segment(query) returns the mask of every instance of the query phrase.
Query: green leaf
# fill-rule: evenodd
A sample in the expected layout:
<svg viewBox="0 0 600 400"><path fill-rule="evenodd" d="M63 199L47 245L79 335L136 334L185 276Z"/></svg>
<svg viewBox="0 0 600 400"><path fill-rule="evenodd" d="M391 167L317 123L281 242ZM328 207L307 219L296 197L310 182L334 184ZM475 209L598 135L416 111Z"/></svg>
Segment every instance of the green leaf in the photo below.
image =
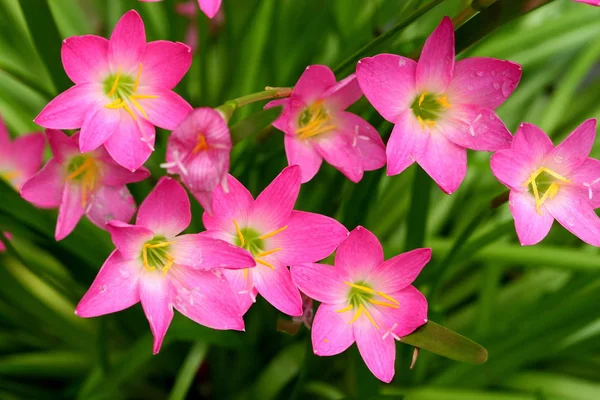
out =
<svg viewBox="0 0 600 400"><path fill-rule="evenodd" d="M208 347L205 342L198 342L193 345L178 374L172 390L169 396L168 400L185 400L194 378L207 353Z"/></svg>
<svg viewBox="0 0 600 400"><path fill-rule="evenodd" d="M409 335L400 338L402 342L454 360L474 364L481 364L486 362L488 355L487 350L483 347L475 342L461 335L431 321L428 322Z"/></svg>
<svg viewBox="0 0 600 400"><path fill-rule="evenodd" d="M0 358L0 375L19 377L25 376L46 377L62 377L81 376L90 366L90 359L86 354L66 351L53 351L49 352L22 353Z"/></svg>

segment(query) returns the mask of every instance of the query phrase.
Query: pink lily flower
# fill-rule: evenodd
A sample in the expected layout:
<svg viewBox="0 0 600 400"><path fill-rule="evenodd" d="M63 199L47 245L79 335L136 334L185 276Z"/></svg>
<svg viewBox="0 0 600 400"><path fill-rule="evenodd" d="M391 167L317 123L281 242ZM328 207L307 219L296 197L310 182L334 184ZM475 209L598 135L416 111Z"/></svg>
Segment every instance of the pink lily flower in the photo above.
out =
<svg viewBox="0 0 600 400"><path fill-rule="evenodd" d="M205 13L207 17L212 19L216 15L220 8L221 4L221 0L198 0L198 4L201 10ZM157 2L163 0L139 0L145 2Z"/></svg>
<svg viewBox="0 0 600 400"><path fill-rule="evenodd" d="M174 180L163 177L140 206L135 226L112 220L108 228L116 247L102 267L90 288L77 306L75 313L81 317L93 317L120 311L141 302L154 337L153 353L157 355L174 314L173 307L191 320L214 329L244 330L244 322L233 293L226 279L222 276L220 268L246 268L254 265L254 261L247 251L201 234L180 235L188 226L191 220L190 202L184 188Z"/></svg>
<svg viewBox="0 0 600 400"><path fill-rule="evenodd" d="M126 184L143 180L149 176L149 172L144 168L132 172L115 163L105 150L101 148L83 154L79 152L78 143L79 139L78 134L68 137L62 131L46 129L53 156L43 168L23 185L20 192L23 198L41 208L59 208L58 217L55 233L56 240L61 240L71 233L84 214L89 220L102 229L106 229L106 223L112 220L129 221L135 212L136 206Z"/></svg>
<svg viewBox="0 0 600 400"><path fill-rule="evenodd" d="M366 365L377 378L385 382L390 382L394 375L395 347L394 339L399 340L427 322L427 299L411 284L431 258L431 249L423 248L404 253L385 261L382 247L377 238L368 230L359 225L340 245L335 256L335 266L315 264L292 265L291 270L293 280L304 293L322 303L317 310L312 327L312 342L314 353L320 356L329 356L342 353L355 342Z"/></svg>
<svg viewBox="0 0 600 400"><path fill-rule="evenodd" d="M397 55L383 54L360 60L357 67L358 82L368 100L385 119L395 124L387 146L387 172L389 176L399 174L416 161L427 172L443 191L449 194L455 191L464 179L467 167L467 149L486 151L495 151L509 147L513 136L493 110L503 103L516 87L521 77L521 67L515 63L489 58L471 58L455 62L454 30L450 19L446 16L426 41L419 62Z"/></svg>
<svg viewBox="0 0 600 400"><path fill-rule="evenodd" d="M587 4L595 6L600 6L600 0L575 0L573 1Z"/></svg>
<svg viewBox="0 0 600 400"><path fill-rule="evenodd" d="M161 165L171 174L179 174L183 182L205 209L210 213L211 207L212 193L217 185L222 182L226 183L232 145L229 129L227 124L219 112L210 108L199 108L191 112L169 137L166 155L167 163Z"/></svg>
<svg viewBox="0 0 600 400"><path fill-rule="evenodd" d="M363 95L354 74L337 83L333 73L328 67L321 65L308 66L295 86L289 98L275 100L267 104L265 108L283 105L282 114L272 125L285 133L285 148L289 165L299 165L302 170L302 183L308 182L316 175L324 159L352 181L357 182L361 180L364 172L378 169L385 165L385 147L381 138L375 128L362 118L345 110Z"/></svg>
<svg viewBox="0 0 600 400"><path fill-rule="evenodd" d="M232 176L228 177L228 192L221 185L216 188L213 195L212 215L207 212L203 213L203 221L209 235L249 250L256 262L256 268L233 271L223 271L236 293L243 313L245 313L256 299L256 294L260 293L266 300L283 313L294 316L302 315L302 300L299 292L292 280L287 265L322 260L331 254L348 233L347 229L334 219L317 214L292 210L299 192L301 173L299 167L294 165L284 169L255 200L247 189Z"/></svg>
<svg viewBox="0 0 600 400"><path fill-rule="evenodd" d="M75 85L52 100L36 118L35 122L47 128L58 129L81 129L79 147L85 153L104 145L111 156L121 165L133 171L140 167L154 150L155 126L169 130L174 129L192 109L184 99L172 91L190 67L192 58L191 49L185 44L166 41L146 42L144 23L138 13L132 10L123 15L117 24L109 40L98 36L86 35L64 39L61 56L66 73Z"/></svg>
<svg viewBox="0 0 600 400"><path fill-rule="evenodd" d="M0 118L0 178L19 191L21 186L32 176L37 172L42 162L45 139L43 134L39 133L34 133L18 137L13 142L1 117Z"/></svg>
<svg viewBox="0 0 600 400"><path fill-rule="evenodd" d="M555 147L549 137L539 128L531 124L521 124L515 136L511 149L503 150L494 154L491 159L492 172L500 182L510 189L509 204L515 223L516 232L522 245L532 245L541 241L548 233L555 219L565 228L585 242L595 246L600 246L600 220L593 210L600 207L600 194L595 192L600 186L600 161L588 157L595 139L596 119L591 119L584 122L561 143Z"/></svg>

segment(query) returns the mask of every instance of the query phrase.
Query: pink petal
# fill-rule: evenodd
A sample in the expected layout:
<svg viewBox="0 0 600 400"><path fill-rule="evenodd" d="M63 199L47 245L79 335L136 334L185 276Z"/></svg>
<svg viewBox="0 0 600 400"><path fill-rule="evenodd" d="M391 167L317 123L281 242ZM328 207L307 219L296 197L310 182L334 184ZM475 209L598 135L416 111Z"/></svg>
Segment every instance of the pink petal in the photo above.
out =
<svg viewBox="0 0 600 400"><path fill-rule="evenodd" d="M254 200L249 191L236 179L232 176L228 174L226 189L221 185L216 188L213 194L212 208L213 214L211 215L206 212L203 215L203 223L207 230L223 231L230 232L235 235L236 233L233 222L234 218L240 226L245 226L252 211L252 207Z"/></svg>
<svg viewBox="0 0 600 400"><path fill-rule="evenodd" d="M77 306L75 310L76 315L86 318L99 316L120 311L130 307L140 301L138 286L141 264L136 260L125 260L118 250L113 251L104 264L90 287Z"/></svg>
<svg viewBox="0 0 600 400"><path fill-rule="evenodd" d="M417 64L414 60L391 54L381 54L374 57L364 58L358 62L356 75L360 86L366 97L376 110L388 121L396 123L403 111L408 110L417 95L415 85Z"/></svg>
<svg viewBox="0 0 600 400"><path fill-rule="evenodd" d="M60 94L44 107L44 108L34 120L37 124L47 128L58 129L77 129L83 126L86 115L97 108L102 100L101 95L101 85L94 83L87 83L76 85L65 91Z"/></svg>
<svg viewBox="0 0 600 400"><path fill-rule="evenodd" d="M423 152L417 159L418 164L426 171L445 193L450 194L456 190L462 182L466 174L467 166L467 154L466 149L455 144L450 141L443 135L438 132L434 132L429 135L429 140Z"/></svg>
<svg viewBox="0 0 600 400"><path fill-rule="evenodd" d="M293 265L290 269L292 278L294 282L301 291L310 297L322 303L343 303L346 299L349 287L343 283L345 278L344 276L339 274L339 268L330 265L311 263Z"/></svg>
<svg viewBox="0 0 600 400"><path fill-rule="evenodd" d="M114 219L107 224L107 229L111 236L112 240L123 259L139 260L145 243L153 239L154 235L152 231L142 226L132 225Z"/></svg>
<svg viewBox="0 0 600 400"><path fill-rule="evenodd" d="M364 315L352 324L354 336L360 353L368 368L376 377L384 382L389 383L393 379L394 373L395 351L395 344L392 334L382 338L383 334L380 330L378 330Z"/></svg>
<svg viewBox="0 0 600 400"><path fill-rule="evenodd" d="M22 185L20 192L22 197L36 206L42 208L54 208L59 206L62 200L64 185L63 170L61 165L56 160L51 159L39 172Z"/></svg>
<svg viewBox="0 0 600 400"><path fill-rule="evenodd" d="M108 49L108 58L114 72L120 68L126 73L130 73L137 70L139 64L142 60L146 47L146 38L144 24L139 14L134 10L130 10L121 17L114 29L110 38Z"/></svg>
<svg viewBox="0 0 600 400"><path fill-rule="evenodd" d="M174 314L171 294L168 281L162 275L162 273L144 273L141 278L139 288L140 298L144 312L148 320L154 339L153 350L153 354L157 354L160 350L164 337L171 322Z"/></svg>
<svg viewBox="0 0 600 400"><path fill-rule="evenodd" d="M404 253L398 255L384 262L376 267L369 276L368 280L374 283L378 291L386 293L396 292L405 288L414 281L431 258L431 249L427 248L420 248Z"/></svg>
<svg viewBox="0 0 600 400"><path fill-rule="evenodd" d="M587 197L589 203L594 209L600 207L600 193L597 192L600 187L600 161L589 157L585 162L572 173L569 177L574 185L581 193L583 197Z"/></svg>
<svg viewBox="0 0 600 400"><path fill-rule="evenodd" d="M11 138L6 126L4 120L0 114L0 151L2 151L8 147L11 141Z"/></svg>
<svg viewBox="0 0 600 400"><path fill-rule="evenodd" d="M207 213L212 213L212 191L194 191L196 192L191 192L191 193L204 209ZM189 190L189 185L188 188Z"/></svg>
<svg viewBox="0 0 600 400"><path fill-rule="evenodd" d="M539 128L532 124L526 123L522 123L515 134L512 145L512 149L526 155L526 158L530 165L534 166L540 164L554 148L551 139Z"/></svg>
<svg viewBox="0 0 600 400"><path fill-rule="evenodd" d="M159 87L165 89L173 89L181 80L190 68L192 61L192 55L191 48L183 43L160 40L148 43L142 61L143 71L139 82L143 86Z"/></svg>
<svg viewBox="0 0 600 400"><path fill-rule="evenodd" d="M82 189L81 185L67 182L64 188L61 203L59 208L58 217L55 233L55 237L57 241L61 240L70 234L84 214L86 205L86 203L83 198Z"/></svg>
<svg viewBox="0 0 600 400"><path fill-rule="evenodd" d="M15 167L19 170L21 175L17 176L15 180L16 187L19 188L31 177L39 170L42 161L45 144L45 136L39 132L18 137L14 140L11 146L11 150L15 156L14 161Z"/></svg>
<svg viewBox="0 0 600 400"><path fill-rule="evenodd" d="M526 155L520 152L512 150L502 150L493 154L490 161L492 171L494 175L499 181L510 189L523 190L532 170Z"/></svg>
<svg viewBox="0 0 600 400"><path fill-rule="evenodd" d="M351 318L350 313L339 313L335 311L342 307L336 304L321 304L317 310L313 323L311 331L312 344L314 353L319 356L330 356L342 353L354 343L354 337L352 325L347 323Z"/></svg>
<svg viewBox="0 0 600 400"><path fill-rule="evenodd" d="M64 40L61 50L61 55L62 61L65 71L71 80L77 84L96 82L101 81L104 75L109 71L108 58L108 51L109 41L105 38L93 35L83 35L70 37Z"/></svg>
<svg viewBox="0 0 600 400"><path fill-rule="evenodd" d="M573 0L577 2L578 2L595 6L600 6L600 1L598 0Z"/></svg>
<svg viewBox="0 0 600 400"><path fill-rule="evenodd" d="M281 101L286 100L280 115L272 124L273 126L289 135L296 135L296 131L298 126L298 121L302 112L309 106L297 97L290 97L286 99L281 99ZM275 100L267 104L268 105L263 108L268 109L282 104L276 103L280 100Z"/></svg>
<svg viewBox="0 0 600 400"><path fill-rule="evenodd" d="M447 118L439 121L437 126L443 135L455 144L469 149L483 151L496 151L510 148L513 138L511 134L502 121L492 109L471 105L456 105L450 110Z"/></svg>
<svg viewBox="0 0 600 400"><path fill-rule="evenodd" d="M414 116L413 112L409 109L401 113L388 141L386 150L387 160L387 176L398 175L415 162L416 159L423 153L428 141L428 133L424 132Z"/></svg>
<svg viewBox="0 0 600 400"><path fill-rule="evenodd" d="M175 259L178 265L194 269L206 269L225 268L240 269L254 267L256 263L250 253L242 248L220 240L201 234L189 234L180 236L175 239L170 252Z"/></svg>
<svg viewBox="0 0 600 400"><path fill-rule="evenodd" d="M138 92L147 95L151 95L158 96L158 98L144 99L140 99L136 100L146 112L148 121L162 129L173 130L177 127L192 110L192 107L180 96L173 91L157 87L144 86L140 86Z"/></svg>
<svg viewBox="0 0 600 400"><path fill-rule="evenodd" d="M600 246L600 219L588 203L588 199L584 197L573 188L562 186L554 198L548 200L543 204L546 209L563 227L588 244L595 246Z"/></svg>
<svg viewBox="0 0 600 400"><path fill-rule="evenodd" d="M286 222L287 228L270 239L270 247L282 249L275 254L277 259L286 265L309 262L315 262L324 259L334 252L338 246L348 235L348 230L341 224L335 220L326 216L313 213L298 211L292 211L290 218Z"/></svg>
<svg viewBox="0 0 600 400"><path fill-rule="evenodd" d="M62 164L66 160L73 156L79 155L78 136L69 137L63 131L51 129L46 129L46 133L48 137L48 141L55 160Z"/></svg>
<svg viewBox="0 0 600 400"><path fill-rule="evenodd" d="M103 172L102 179L102 184L110 186L122 186L128 183L132 183L141 181L149 177L150 173L146 168L142 167L133 172L117 164L107 153L105 157L97 158L102 162L101 167ZM99 151L104 151L104 149L99 149Z"/></svg>
<svg viewBox="0 0 600 400"><path fill-rule="evenodd" d="M221 0L198 0L198 3L201 10L206 14L208 18L213 18L217 13L218 12L221 5Z"/></svg>
<svg viewBox="0 0 600 400"><path fill-rule="evenodd" d="M455 58L455 50L454 29L450 17L444 17L439 25L428 38L425 43L416 69L416 81L417 91L421 92L425 91L435 93L443 93L450 84L453 74Z"/></svg>
<svg viewBox="0 0 600 400"><path fill-rule="evenodd" d="M383 250L379 241L375 235L360 225L350 232L349 236L341 243L336 253L335 260L335 264L336 268L341 268L345 270L350 278L354 281L358 281L366 279L373 269L383 262Z"/></svg>
<svg viewBox="0 0 600 400"><path fill-rule="evenodd" d="M522 67L514 62L489 58L475 57L458 61L455 65L453 78L447 90L450 104L475 105L485 108L496 109L510 96L520 81L522 73Z"/></svg>
<svg viewBox="0 0 600 400"><path fill-rule="evenodd" d="M327 108L331 112L343 111L361 98L363 94L355 74L351 74L331 87L321 94L320 98L324 100Z"/></svg>
<svg viewBox="0 0 600 400"><path fill-rule="evenodd" d="M328 89L336 84L336 79L329 67L322 65L312 65L307 67L297 82L292 92L291 97L295 97L308 105L314 102Z"/></svg>
<svg viewBox="0 0 600 400"><path fill-rule="evenodd" d="M82 124L79 137L79 145L80 151L84 153L94 150L103 144L114 134L118 132L121 128L125 124L121 122L122 118L130 118L125 111L119 111L100 106L87 113Z"/></svg>
<svg viewBox="0 0 600 400"><path fill-rule="evenodd" d="M195 322L213 329L223 329L244 330L244 323L240 309L235 300L235 295L225 277L215 272L192 270L182 267L176 267L169 273L173 296L173 304L177 310Z"/></svg>
<svg viewBox="0 0 600 400"><path fill-rule="evenodd" d="M146 120L140 119L133 121L125 111L120 112L121 121L116 129L104 144L107 151L116 162L122 166L132 171L136 170L141 167L148 158L154 149L155 133L155 129L153 125Z"/></svg>
<svg viewBox="0 0 600 400"><path fill-rule="evenodd" d="M211 192L215 189L217 185L223 181L229 169L229 161L230 151L218 149L209 149L200 153L194 157L187 163L186 168L187 175L183 174L182 179L192 192L204 191L209 193L209 199L211 196Z"/></svg>
<svg viewBox="0 0 600 400"><path fill-rule="evenodd" d="M362 168L366 171L376 170L382 167L386 164L386 159L385 146L381 137L375 128L362 118L354 114L347 112L339 112L336 120L340 121L340 130L344 131L349 136L353 138L352 144L356 149L360 158L362 159Z"/></svg>
<svg viewBox="0 0 600 400"><path fill-rule="evenodd" d="M247 271L243 270L223 269L222 272L229 283L234 294L234 297L240 309L241 314L245 314L254 303L258 293L254 286L252 275L252 269Z"/></svg>
<svg viewBox="0 0 600 400"><path fill-rule="evenodd" d="M549 202L544 203L541 210L542 214L538 214L536 210L534 197L529 193L525 191L519 191L511 190L509 197L509 206L515 222L516 233L522 246L536 244L546 237L552 225L554 218L550 212L546 208Z"/></svg>
<svg viewBox="0 0 600 400"><path fill-rule="evenodd" d="M299 292L292 280L290 272L286 266L275 261L267 256L266 259L274 266L274 270L268 267L260 265L254 268L252 271L255 286L259 293L272 305L280 311L291 316L299 316L303 314L302 305L302 300Z"/></svg>
<svg viewBox="0 0 600 400"><path fill-rule="evenodd" d="M285 226L296 201L300 188L301 172L298 166L293 165L285 168L263 191L254 202L253 211L250 224L257 224L267 233Z"/></svg>
<svg viewBox="0 0 600 400"><path fill-rule="evenodd" d="M163 177L159 181L151 193L148 195L139 208L136 223L149 229L157 236L163 236L168 239L174 238L176 236L188 227L191 221L190 203L186 190L176 181L167 177Z"/></svg>
<svg viewBox="0 0 600 400"><path fill-rule="evenodd" d="M373 317L381 327L384 333L382 335L388 332L393 332L396 336L401 337L408 335L427 322L428 303L424 295L413 286L409 286L400 291L389 293L389 295L400 303L400 308L382 307L377 307L377 309L372 311Z"/></svg>
<svg viewBox="0 0 600 400"><path fill-rule="evenodd" d="M361 156L357 148L353 146L355 133L343 131L339 128L337 130L329 132L327 135L318 138L313 141L314 147L323 158L341 172L349 179L355 183L361 180L363 176L363 169Z"/></svg>
<svg viewBox="0 0 600 400"><path fill-rule="evenodd" d="M288 165L298 165L301 169L302 176L301 181L303 183L310 181L317 173L322 163L323 159L321 155L315 150L312 144L312 141L299 139L296 135L291 135L285 134L284 139L285 149L288 162Z"/></svg>
<svg viewBox="0 0 600 400"><path fill-rule="evenodd" d="M576 128L566 139L550 152L549 159L552 164L547 166L554 169L562 174L567 175L583 164L587 160L595 140L596 134L596 119L588 119Z"/></svg>
<svg viewBox="0 0 600 400"><path fill-rule="evenodd" d="M134 200L126 186L117 187L113 186L101 186L93 195L90 203L86 211L88 219L102 229L106 229L106 224L113 220L127 222L131 220L136 210L136 204Z"/></svg>

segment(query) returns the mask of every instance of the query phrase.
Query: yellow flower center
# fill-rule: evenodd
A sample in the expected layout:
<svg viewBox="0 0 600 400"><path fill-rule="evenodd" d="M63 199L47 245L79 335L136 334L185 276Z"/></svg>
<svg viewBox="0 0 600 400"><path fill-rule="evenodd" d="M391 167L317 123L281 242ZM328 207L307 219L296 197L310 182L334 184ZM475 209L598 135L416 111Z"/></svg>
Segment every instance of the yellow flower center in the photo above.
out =
<svg viewBox="0 0 600 400"><path fill-rule="evenodd" d="M424 131L428 127L433 127L436 125L436 121L439 117L443 109L451 108L446 96L442 95L431 94L427 92L424 92L413 100L411 108L421 127Z"/></svg>
<svg viewBox="0 0 600 400"><path fill-rule="evenodd" d="M154 271L157 269L161 270L164 276L172 266L174 263L174 258L169 253L170 246L175 242L170 241L166 241L164 237L156 237L145 243L143 247L141 256L144 267L149 271Z"/></svg>
<svg viewBox="0 0 600 400"><path fill-rule="evenodd" d="M160 96L154 95L148 95L138 94L137 92L142 71L142 63L140 62L135 80L131 76L123 75L121 67L115 76L109 76L104 83L105 92L108 97L114 100L110 103L105 105L106 108L113 109L119 109L123 108L134 120L138 120L132 108L133 107L147 119L148 115L138 100L147 99L155 99Z"/></svg>
<svg viewBox="0 0 600 400"><path fill-rule="evenodd" d="M530 190L535 199L536 205L536 210L539 215L542 215L541 207L547 199L552 199L558 192L561 183L569 183L570 180L554 171L545 167L541 167L531 174L529 179L525 182L524 186L527 187L531 185Z"/></svg>
<svg viewBox="0 0 600 400"><path fill-rule="evenodd" d="M67 181L76 182L81 185L82 195L81 203L84 208L88 203L90 194L96 190L98 183L100 170L95 159L89 156L82 155L80 156L76 156L71 159L67 168L69 174L67 177Z"/></svg>
<svg viewBox="0 0 600 400"><path fill-rule="evenodd" d="M370 287L367 283L360 281L354 283L345 281L344 283L350 287L348 294L348 305L341 309L335 311L341 313L347 312L352 310L356 310L354 315L348 323L351 324L357 320L363 315L365 315L374 327L379 330L380 328L366 306L366 302L378 306L392 308L400 308L400 303L392 297L380 291L376 291Z"/></svg>
<svg viewBox="0 0 600 400"><path fill-rule="evenodd" d="M264 250L264 240L268 239L287 229L287 225L266 234L262 234L262 235L253 229L249 228L240 228L236 220L234 218L233 223L236 229L237 237L235 243L236 245L249 251L252 255L257 263L275 270L275 267L270 263L263 259L264 257L282 250L282 248L276 248L269 250ZM248 278L248 269L244 269L244 277Z"/></svg>
<svg viewBox="0 0 600 400"><path fill-rule="evenodd" d="M296 130L296 134L299 135L300 139L307 139L334 129L337 127L331 123L331 116L322 105L322 101L317 101L304 110L300 116L298 123L299 128Z"/></svg>
<svg viewBox="0 0 600 400"><path fill-rule="evenodd" d="M206 137L202 133L198 133L196 146L194 148L192 152L194 154L204 151L209 149L209 146L207 142Z"/></svg>

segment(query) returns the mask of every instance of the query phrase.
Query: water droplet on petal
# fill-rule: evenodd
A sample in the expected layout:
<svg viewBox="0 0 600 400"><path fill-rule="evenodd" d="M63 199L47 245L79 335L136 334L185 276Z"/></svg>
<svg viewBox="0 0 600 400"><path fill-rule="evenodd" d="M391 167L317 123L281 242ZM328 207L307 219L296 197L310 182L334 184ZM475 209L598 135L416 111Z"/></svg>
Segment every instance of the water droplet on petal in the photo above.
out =
<svg viewBox="0 0 600 400"><path fill-rule="evenodd" d="M495 82L493 83L493 87L495 90L499 90L501 87L499 83Z"/></svg>
<svg viewBox="0 0 600 400"><path fill-rule="evenodd" d="M509 79L505 79L502 85L502 93L504 97L508 97L512 92L514 90L514 86L515 86L513 81Z"/></svg>
<svg viewBox="0 0 600 400"><path fill-rule="evenodd" d="M495 76L496 75L496 71L494 70L492 70L491 73L492 76Z"/></svg>
<svg viewBox="0 0 600 400"><path fill-rule="evenodd" d="M119 271L121 276L123 279L127 279L130 275L130 272L128 270L124 269L120 269Z"/></svg>
<svg viewBox="0 0 600 400"><path fill-rule="evenodd" d="M563 156L556 155L555 157L554 155L554 161L560 164L564 161L565 157Z"/></svg>
<svg viewBox="0 0 600 400"><path fill-rule="evenodd" d="M399 62L399 66L402 67L406 65L406 60L402 58L400 58Z"/></svg>
<svg viewBox="0 0 600 400"><path fill-rule="evenodd" d="M99 291L100 293L104 293L105 292L107 288L106 289L106 285L103 285L99 287Z"/></svg>
<svg viewBox="0 0 600 400"><path fill-rule="evenodd" d="M474 89L473 85L468 85L467 88L468 90L472 91Z"/></svg>
<svg viewBox="0 0 600 400"><path fill-rule="evenodd" d="M484 72L482 71L478 71L477 74L477 76L481 77L484 76Z"/></svg>

